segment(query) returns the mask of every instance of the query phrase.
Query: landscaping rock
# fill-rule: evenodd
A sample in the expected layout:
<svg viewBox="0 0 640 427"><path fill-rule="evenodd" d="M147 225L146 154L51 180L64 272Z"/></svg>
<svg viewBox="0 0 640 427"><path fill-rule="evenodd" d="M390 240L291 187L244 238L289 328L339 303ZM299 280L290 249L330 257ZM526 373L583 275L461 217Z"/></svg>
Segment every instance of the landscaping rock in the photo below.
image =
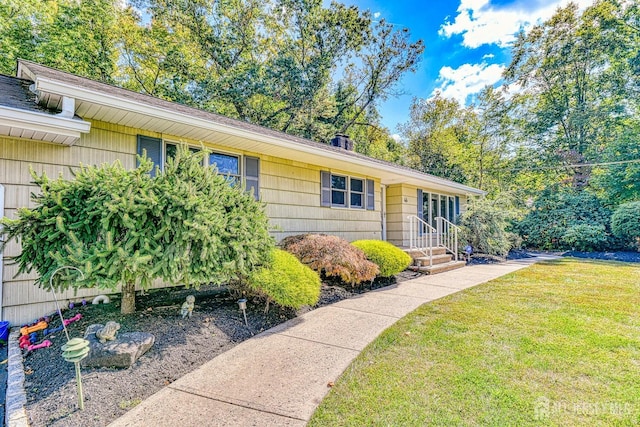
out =
<svg viewBox="0 0 640 427"><path fill-rule="evenodd" d="M134 364L140 356L141 356L151 348L155 341L155 336L151 334L143 332L134 332L118 334L115 340L108 341L104 344L100 342L95 333L105 326L101 324L93 324L88 327L85 333L84 338L90 342L90 351L88 356L80 362L82 367L107 367L128 368Z"/></svg>

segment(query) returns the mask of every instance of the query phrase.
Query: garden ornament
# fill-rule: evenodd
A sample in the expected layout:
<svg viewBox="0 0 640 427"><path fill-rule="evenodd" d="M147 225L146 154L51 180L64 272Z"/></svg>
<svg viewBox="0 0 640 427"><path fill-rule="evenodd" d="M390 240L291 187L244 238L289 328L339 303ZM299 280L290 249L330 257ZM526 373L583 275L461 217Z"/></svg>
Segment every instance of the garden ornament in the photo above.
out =
<svg viewBox="0 0 640 427"><path fill-rule="evenodd" d="M186 301L182 304L181 310L181 314L183 319L188 316L190 318L191 318L195 303L195 296L191 295L190 295L186 297Z"/></svg>
<svg viewBox="0 0 640 427"><path fill-rule="evenodd" d="M107 341L112 341L116 339L117 332L121 328L120 324L114 321L108 321L104 327L94 333L96 336L103 345Z"/></svg>

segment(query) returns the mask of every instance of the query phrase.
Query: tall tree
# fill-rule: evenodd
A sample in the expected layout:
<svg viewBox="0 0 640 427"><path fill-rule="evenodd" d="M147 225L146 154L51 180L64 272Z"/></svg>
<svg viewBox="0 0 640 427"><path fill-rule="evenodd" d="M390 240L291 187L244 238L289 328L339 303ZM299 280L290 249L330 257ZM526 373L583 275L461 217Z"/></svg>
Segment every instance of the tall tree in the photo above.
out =
<svg viewBox="0 0 640 427"><path fill-rule="evenodd" d="M117 47L119 21L123 10L119 0L95 0L91 2L70 0L54 0L45 2L32 0L20 1L9 0L0 4L0 63L1 71L10 74L15 68L15 61L20 58L33 60L62 70L71 72L100 81L111 82L114 75L119 54Z"/></svg>
<svg viewBox="0 0 640 427"><path fill-rule="evenodd" d="M621 13L620 5L612 0L603 0L597 2L581 15L576 4L571 3L564 8L560 8L551 19L535 27L527 34L521 32L513 48L513 60L504 74L508 81L520 85L522 92L518 98L520 105L519 110L527 120L526 131L532 142L551 160L565 164L580 164L597 157L598 149L610 141L611 130L617 120L625 114L624 80L619 72L620 68L611 66L616 53L620 52L620 44L613 41L617 25L613 15ZM574 186L583 187L588 181L589 168L577 166L572 171Z"/></svg>
<svg viewBox="0 0 640 427"><path fill-rule="evenodd" d="M466 183L467 179L464 168L462 156L465 147L459 137L459 127L462 122L463 111L457 100L444 98L439 93L429 100L415 99L412 104L409 121L401 126L404 138L408 141L409 163L411 167L424 172Z"/></svg>

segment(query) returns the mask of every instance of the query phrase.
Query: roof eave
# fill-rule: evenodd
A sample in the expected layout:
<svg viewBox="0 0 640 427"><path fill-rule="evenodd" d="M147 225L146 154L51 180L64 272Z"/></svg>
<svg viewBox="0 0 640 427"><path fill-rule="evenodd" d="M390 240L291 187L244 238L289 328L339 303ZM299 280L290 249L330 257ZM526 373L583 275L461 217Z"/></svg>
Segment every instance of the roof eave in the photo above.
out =
<svg viewBox="0 0 640 427"><path fill-rule="evenodd" d="M6 132L7 136L12 136L23 137L20 135L16 135L15 130L25 131L32 135L26 139L29 139L72 145L78 141L83 133L89 133L92 123L77 119L72 119L51 114L28 111L10 107L0 106L0 121L2 128L13 129L15 132Z"/></svg>
<svg viewBox="0 0 640 427"><path fill-rule="evenodd" d="M277 147L281 147L342 162L346 160L344 152L328 149L320 149L316 146L295 143L255 131L188 115L182 112L170 111L165 108L109 94L104 92L65 83L65 82L40 76L29 71L25 63L22 72L33 79L37 90L66 96L80 100L126 111L137 113L213 131L250 139ZM394 183L403 182L415 182L430 183L452 189L464 194L485 195L484 191L451 181L408 169L400 168L391 164L385 164L375 160L357 156L349 156L347 161L364 167L382 170L404 178L400 180L394 180Z"/></svg>

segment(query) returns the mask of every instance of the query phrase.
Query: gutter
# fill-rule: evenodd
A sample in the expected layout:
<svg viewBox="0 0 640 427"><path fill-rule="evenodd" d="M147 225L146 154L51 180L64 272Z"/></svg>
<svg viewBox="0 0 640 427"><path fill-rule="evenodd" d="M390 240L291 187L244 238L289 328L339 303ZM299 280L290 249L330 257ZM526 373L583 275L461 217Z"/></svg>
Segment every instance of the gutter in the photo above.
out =
<svg viewBox="0 0 640 427"><path fill-rule="evenodd" d="M67 97L73 98L77 101L82 101L117 109L128 112L141 114L160 119L201 128L242 138L247 138L280 148L291 149L308 154L319 155L332 160L345 161L345 153L332 150L326 150L322 147L300 143L283 139L276 136L263 133L257 130L236 127L231 124L214 122L210 119L190 115L182 111L171 111L160 106L151 105L135 100L131 100L118 96L66 83L46 77L41 77L36 75L34 79L36 89L42 92L47 92ZM444 179L373 160L356 156L348 156L348 162L364 167L381 169L402 176L452 188L468 194L485 195L484 191L458 183ZM206 114L203 110L193 109ZM272 130L265 128L269 132L277 132Z"/></svg>

